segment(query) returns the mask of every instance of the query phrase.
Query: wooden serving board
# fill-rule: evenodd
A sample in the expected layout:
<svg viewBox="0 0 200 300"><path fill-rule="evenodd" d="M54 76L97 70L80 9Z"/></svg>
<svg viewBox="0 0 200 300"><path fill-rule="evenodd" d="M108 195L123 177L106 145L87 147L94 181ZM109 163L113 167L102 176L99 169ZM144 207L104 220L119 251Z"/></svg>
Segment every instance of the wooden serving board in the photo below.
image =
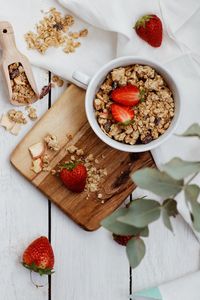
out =
<svg viewBox="0 0 200 300"><path fill-rule="evenodd" d="M39 189L66 214L78 224L85 229L91 231L99 229L101 220L115 210L127 197L133 191L135 187L129 176L130 173L140 168L155 165L149 152L138 154L131 154L114 150L102 142L92 131L86 118L84 104L85 91L77 87L72 85L64 93L36 124L15 149L11 156L11 162L20 173ZM29 146L42 140L49 133L57 136L61 146L61 150L57 152L49 152L51 162L50 166L53 170L60 161L67 160L71 157L67 154L66 147L72 144L83 149L86 155L92 153L99 161L99 167L107 169L108 174L105 179L99 192L103 195L101 200L97 199L97 193L91 193L88 200L85 192L78 194L70 192L62 183L58 177L48 172L42 172L36 175L31 169L32 161L28 150ZM74 139L67 141L66 134L72 134ZM103 205L100 201L104 200Z"/></svg>

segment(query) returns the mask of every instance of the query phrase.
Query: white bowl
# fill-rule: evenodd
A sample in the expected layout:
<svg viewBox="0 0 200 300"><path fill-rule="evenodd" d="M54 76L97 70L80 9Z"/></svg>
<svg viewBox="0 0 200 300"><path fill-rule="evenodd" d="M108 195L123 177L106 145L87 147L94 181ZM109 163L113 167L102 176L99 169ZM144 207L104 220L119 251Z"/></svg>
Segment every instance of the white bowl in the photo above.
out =
<svg viewBox="0 0 200 300"><path fill-rule="evenodd" d="M163 67L157 63L150 60L139 57L129 56L120 57L111 61L100 68L98 72L90 79L87 75L77 71L73 73L73 79L77 81L80 87L87 88L85 100L85 106L87 118L90 125L93 130L98 137L104 142L108 145L116 149L127 152L142 152L151 150L159 146L169 138L174 132L176 128L180 115L181 108L180 97L179 89L173 76ZM155 69L164 79L168 85L173 94L175 105L175 114L169 127L158 139L154 140L147 144L142 144L130 145L119 142L107 136L101 129L98 123L95 115L95 111L93 103L96 94L105 78L110 71L115 68L134 64L149 65Z"/></svg>

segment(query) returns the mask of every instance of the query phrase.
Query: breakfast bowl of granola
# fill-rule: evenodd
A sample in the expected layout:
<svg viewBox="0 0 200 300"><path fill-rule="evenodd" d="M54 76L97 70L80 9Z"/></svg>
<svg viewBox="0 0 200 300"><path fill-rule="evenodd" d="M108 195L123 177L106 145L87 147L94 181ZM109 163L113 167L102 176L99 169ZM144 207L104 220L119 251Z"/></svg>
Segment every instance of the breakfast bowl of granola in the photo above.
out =
<svg viewBox="0 0 200 300"><path fill-rule="evenodd" d="M73 78L78 81L81 86L87 88L85 101L85 105L87 118L93 130L100 139L107 144L112 147L119 150L129 152L144 152L156 148L168 139L174 132L180 116L181 107L179 89L175 79L165 68L156 63L149 60L130 56L132 57L121 57L111 61L100 69L91 79L87 76L79 72L74 73Z"/></svg>

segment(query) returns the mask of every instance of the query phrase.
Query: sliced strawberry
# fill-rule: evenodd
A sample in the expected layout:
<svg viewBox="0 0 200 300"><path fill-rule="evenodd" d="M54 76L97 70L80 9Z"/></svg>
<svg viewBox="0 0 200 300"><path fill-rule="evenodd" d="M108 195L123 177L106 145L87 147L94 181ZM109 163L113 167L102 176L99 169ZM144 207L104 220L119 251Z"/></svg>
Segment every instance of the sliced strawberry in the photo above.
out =
<svg viewBox="0 0 200 300"><path fill-rule="evenodd" d="M129 106L133 106L137 104L141 100L141 96L142 96L140 91L137 86L132 85L128 85L126 86L117 88L111 92L111 97L113 101L123 105Z"/></svg>
<svg viewBox="0 0 200 300"><path fill-rule="evenodd" d="M124 106L116 104L112 104L111 106L111 110L113 118L116 121L122 123L126 125L130 124L134 117L134 110L129 107Z"/></svg>

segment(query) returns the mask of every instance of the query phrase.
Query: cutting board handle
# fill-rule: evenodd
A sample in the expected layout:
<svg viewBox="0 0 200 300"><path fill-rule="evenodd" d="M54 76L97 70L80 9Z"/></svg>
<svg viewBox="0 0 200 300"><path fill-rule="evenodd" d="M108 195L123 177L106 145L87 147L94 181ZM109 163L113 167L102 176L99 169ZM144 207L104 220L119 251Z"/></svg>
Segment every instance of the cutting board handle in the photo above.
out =
<svg viewBox="0 0 200 300"><path fill-rule="evenodd" d="M72 75L73 80L75 80L75 82L76 82L78 86L82 87L83 89L87 89L89 83L91 79L91 77L84 73L79 71L74 71Z"/></svg>

